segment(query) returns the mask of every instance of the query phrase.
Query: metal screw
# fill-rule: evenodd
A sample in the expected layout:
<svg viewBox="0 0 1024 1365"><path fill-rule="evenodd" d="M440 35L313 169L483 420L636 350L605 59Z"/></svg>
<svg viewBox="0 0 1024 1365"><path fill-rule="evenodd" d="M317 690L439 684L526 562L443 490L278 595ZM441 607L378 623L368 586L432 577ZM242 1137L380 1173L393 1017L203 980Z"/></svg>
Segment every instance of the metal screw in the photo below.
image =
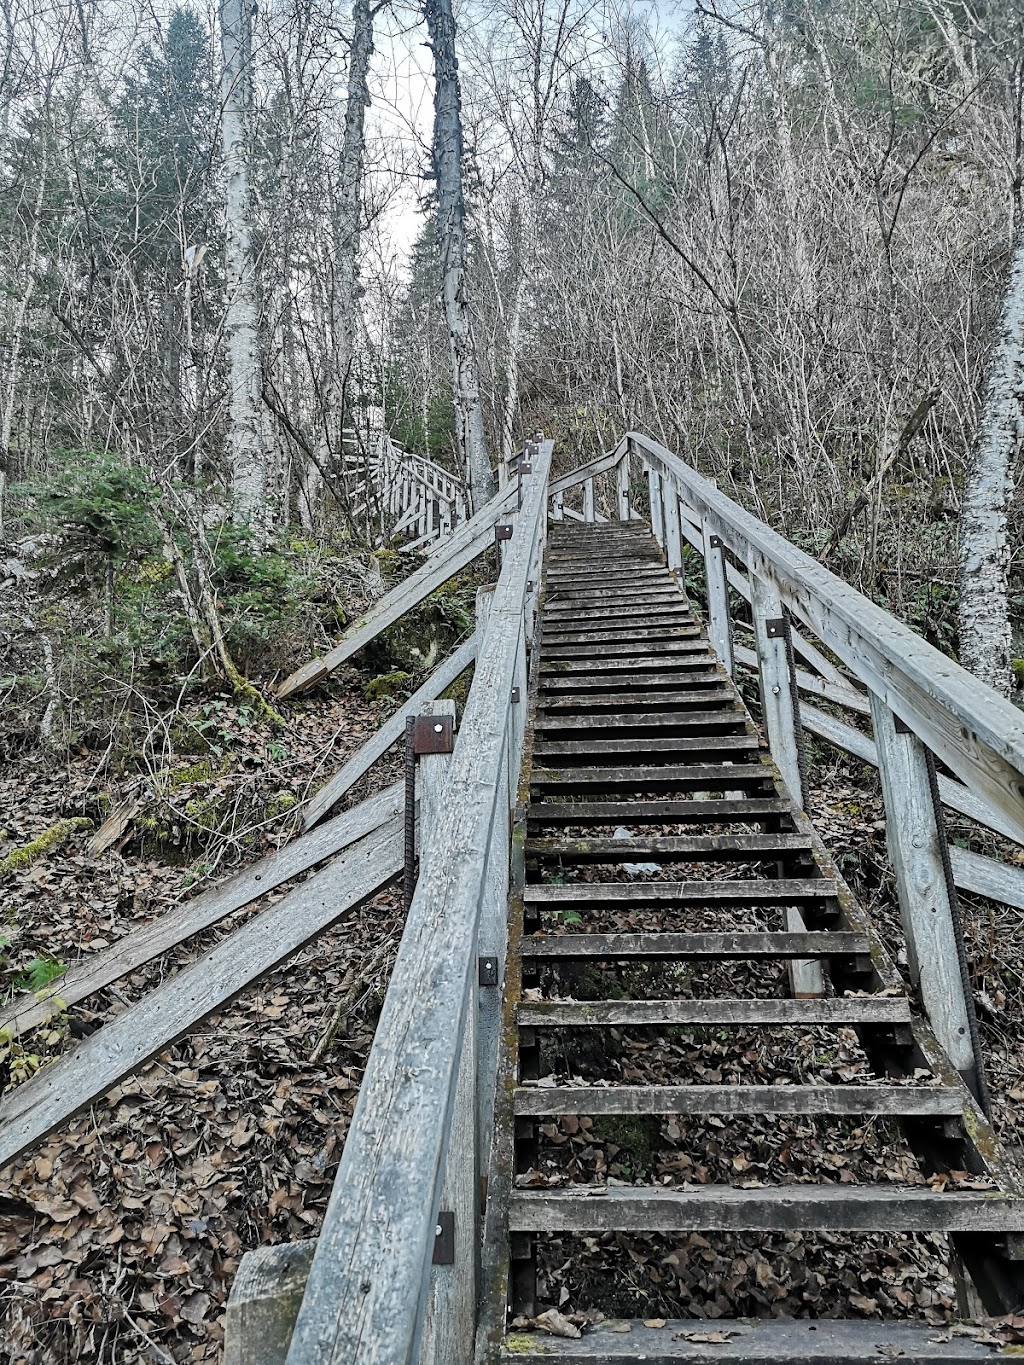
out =
<svg viewBox="0 0 1024 1365"><path fill-rule="evenodd" d="M444 727L439 723L434 725L434 733L442 733Z"/></svg>
<svg viewBox="0 0 1024 1365"><path fill-rule="evenodd" d="M773 695L779 695L780 691L780 687L776 685L772 687L772 691Z"/></svg>

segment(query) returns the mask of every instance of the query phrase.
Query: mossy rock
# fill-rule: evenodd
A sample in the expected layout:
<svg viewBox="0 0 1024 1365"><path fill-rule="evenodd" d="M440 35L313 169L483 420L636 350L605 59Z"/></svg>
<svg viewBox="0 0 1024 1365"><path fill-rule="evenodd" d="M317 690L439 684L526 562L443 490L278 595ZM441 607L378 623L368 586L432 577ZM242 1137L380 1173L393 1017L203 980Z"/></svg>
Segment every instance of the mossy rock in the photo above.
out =
<svg viewBox="0 0 1024 1365"><path fill-rule="evenodd" d="M365 700L372 703L380 701L391 700L401 696L407 691L414 680L413 675L405 671L398 670L373 678L366 686L363 693Z"/></svg>

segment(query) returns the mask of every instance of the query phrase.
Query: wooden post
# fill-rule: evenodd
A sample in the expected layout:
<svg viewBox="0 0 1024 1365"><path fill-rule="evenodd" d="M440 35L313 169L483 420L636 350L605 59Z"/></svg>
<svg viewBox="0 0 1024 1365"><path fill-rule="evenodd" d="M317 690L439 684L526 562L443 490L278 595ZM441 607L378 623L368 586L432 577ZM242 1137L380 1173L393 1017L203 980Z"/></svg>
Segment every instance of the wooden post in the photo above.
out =
<svg viewBox="0 0 1024 1365"><path fill-rule="evenodd" d="M453 1260L432 1266L419 1365L459 1365L472 1358L475 1327L479 1248L476 1047L477 986L475 973L468 985L468 993L462 1019L462 1044L445 1168L441 1190L438 1245L451 1241ZM429 862L447 855L436 839L436 823L448 768L448 755L425 755L419 759L419 816L420 876L424 876ZM423 714L456 716L455 701L445 699L429 704ZM454 1220L450 1239L447 1235L449 1218Z"/></svg>
<svg viewBox="0 0 1024 1365"><path fill-rule="evenodd" d="M617 515L620 521L630 521L630 456L627 449L616 468Z"/></svg>
<svg viewBox="0 0 1024 1365"><path fill-rule="evenodd" d="M311 1239L281 1245L260 1247L243 1255L232 1286L226 1312L223 1365L285 1365L294 1325L303 1296L316 1243Z"/></svg>
<svg viewBox="0 0 1024 1365"><path fill-rule="evenodd" d="M896 720L887 704L872 692L869 699L885 804L887 842L895 873L910 973L938 1039L955 1067L966 1077L973 1077L976 1069L968 1012L960 969L957 941L939 841L940 833L933 804L925 748L916 735L898 730Z"/></svg>
<svg viewBox="0 0 1024 1365"><path fill-rule="evenodd" d="M734 662L731 617L729 607L726 565L723 542L706 518L702 525L707 601L709 639L728 675L734 677Z"/></svg>
<svg viewBox="0 0 1024 1365"><path fill-rule="evenodd" d="M583 488L583 513L585 522L591 523L596 520L596 514L594 481L592 477L585 481Z"/></svg>
<svg viewBox="0 0 1024 1365"><path fill-rule="evenodd" d="M664 545L669 571L677 573L682 569L682 546L679 503L677 490L671 479L660 479L661 490L662 514L664 529Z"/></svg>
<svg viewBox="0 0 1024 1365"><path fill-rule="evenodd" d="M553 520L561 521L564 520L564 494L555 494L552 499L552 505L551 516Z"/></svg>
<svg viewBox="0 0 1024 1365"><path fill-rule="evenodd" d="M660 473L651 466L647 467L651 523L652 531L659 545L664 548L665 542L663 509L662 504Z"/></svg>
<svg viewBox="0 0 1024 1365"><path fill-rule="evenodd" d="M771 752L795 804L803 810L804 799L796 721L794 683L791 667L781 599L774 585L762 577L750 565L748 569L751 592L751 606L759 666L762 709ZM810 960L793 960L788 965L791 993L797 999L824 996L824 983L821 964ZM789 907L785 913L787 932L804 932L807 926L800 911Z"/></svg>

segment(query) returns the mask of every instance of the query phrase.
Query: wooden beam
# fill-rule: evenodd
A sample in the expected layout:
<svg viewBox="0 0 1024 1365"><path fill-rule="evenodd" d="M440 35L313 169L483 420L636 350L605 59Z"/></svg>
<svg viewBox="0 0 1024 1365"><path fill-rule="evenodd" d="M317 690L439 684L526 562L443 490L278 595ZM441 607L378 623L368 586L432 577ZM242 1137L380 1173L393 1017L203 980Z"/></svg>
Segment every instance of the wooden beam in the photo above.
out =
<svg viewBox="0 0 1024 1365"><path fill-rule="evenodd" d="M379 600L353 627L342 641L321 658L314 659L290 675L277 689L277 697L283 699L309 688L322 680L454 575L462 570L493 544L492 525L514 504L516 489L511 486L496 496L469 521L465 523L445 541L443 550L428 559L422 567Z"/></svg>
<svg viewBox="0 0 1024 1365"><path fill-rule="evenodd" d="M476 657L477 637L475 633L443 662L404 704L316 794L308 803L304 811L303 829L309 830L322 819L383 754L404 736L406 717L419 713L427 703L433 701L465 671Z"/></svg>
<svg viewBox="0 0 1024 1365"><path fill-rule="evenodd" d="M364 838L283 899L247 921L192 964L166 980L121 1015L0 1100L0 1168L11 1163L224 1005L255 981L275 969L390 880L401 868L403 844L400 818L396 818Z"/></svg>
<svg viewBox="0 0 1024 1365"><path fill-rule="evenodd" d="M152 922L133 931L107 949L77 963L49 985L44 993L26 993L0 1010L0 1028L16 1036L40 1025L58 1012L109 985L192 936L203 931L287 881L357 842L400 814L403 801L402 783L396 783L325 824L315 833L294 840L181 906L174 906Z"/></svg>

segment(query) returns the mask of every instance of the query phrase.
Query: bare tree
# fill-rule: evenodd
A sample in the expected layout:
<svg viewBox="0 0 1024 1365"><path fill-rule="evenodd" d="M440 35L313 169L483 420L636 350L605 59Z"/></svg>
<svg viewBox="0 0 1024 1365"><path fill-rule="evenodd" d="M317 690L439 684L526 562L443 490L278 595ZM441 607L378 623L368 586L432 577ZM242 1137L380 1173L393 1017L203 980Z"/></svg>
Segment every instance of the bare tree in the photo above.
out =
<svg viewBox="0 0 1024 1365"><path fill-rule="evenodd" d="M226 224L225 267L227 298L225 325L229 372L229 416L228 445L235 518L250 525L258 538L267 515L266 458L262 433L262 392L253 255L251 242L249 126L252 102L252 0L221 0L220 13L223 60L222 73L222 143L226 190Z"/></svg>
<svg viewBox="0 0 1024 1365"><path fill-rule="evenodd" d="M1006 696L1011 686L1011 635L1008 598L1008 572L1007 507L1012 474L1024 440L1024 229L1020 230L1014 247L996 344L990 362L980 426L964 486L959 545L959 601L958 622L961 660L975 675Z"/></svg>
<svg viewBox="0 0 1024 1365"><path fill-rule="evenodd" d="M467 241L462 173L463 145L460 85L455 40L455 24L451 0L427 0L425 11L433 55L435 80L432 154L437 193L437 233L442 269L442 291L451 355L458 455L467 473L474 507L481 507L494 493L494 480L487 452L479 377L467 291Z"/></svg>

